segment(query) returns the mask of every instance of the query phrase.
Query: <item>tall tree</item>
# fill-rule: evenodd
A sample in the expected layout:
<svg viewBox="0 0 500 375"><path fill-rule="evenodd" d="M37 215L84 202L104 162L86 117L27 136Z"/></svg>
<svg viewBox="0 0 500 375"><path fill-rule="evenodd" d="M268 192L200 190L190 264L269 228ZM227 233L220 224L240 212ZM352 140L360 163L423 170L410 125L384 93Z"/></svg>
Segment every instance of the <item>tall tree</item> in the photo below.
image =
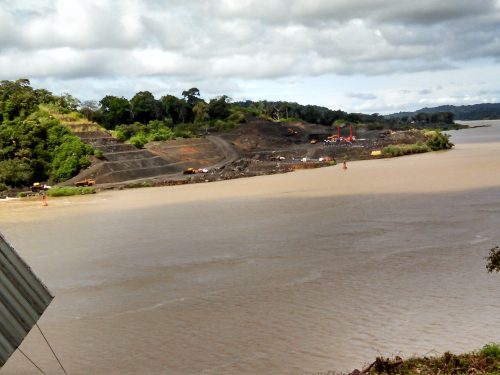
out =
<svg viewBox="0 0 500 375"><path fill-rule="evenodd" d="M183 100L176 97L172 95L165 95L160 100L164 117L169 117L174 124L182 123L186 122L188 117L188 113L190 110L189 105Z"/></svg>
<svg viewBox="0 0 500 375"><path fill-rule="evenodd" d="M114 129L117 125L122 124L130 124L133 120L131 106L129 102L126 98L107 95L100 101L102 116L102 124L105 128L110 129Z"/></svg>
<svg viewBox="0 0 500 375"><path fill-rule="evenodd" d="M229 105L230 98L225 95L221 96L210 100L208 107L208 113L211 119L223 119L227 118L230 114L230 103Z"/></svg>
<svg viewBox="0 0 500 375"><path fill-rule="evenodd" d="M80 100L68 93L62 93L64 94L59 97L58 102L59 106L70 111L76 111L80 105L81 104Z"/></svg>
<svg viewBox="0 0 500 375"><path fill-rule="evenodd" d="M5 80L0 82L0 113L3 118L12 120L18 117L26 118L41 102L38 99L30 85L30 81L27 79L21 79L14 81Z"/></svg>
<svg viewBox="0 0 500 375"><path fill-rule="evenodd" d="M197 123L201 123L206 121L209 120L208 107L206 103L202 101L201 101L194 105L193 109L194 117L194 122Z"/></svg>
<svg viewBox="0 0 500 375"><path fill-rule="evenodd" d="M196 88L192 88L190 89L182 92L182 96L183 96L185 101L188 103L191 108L198 102L202 99L199 98L200 94L200 90Z"/></svg>
<svg viewBox="0 0 500 375"><path fill-rule="evenodd" d="M131 106L134 120L139 122L145 124L149 123L149 121L156 120L161 118L161 104L156 100L151 92L147 91L143 91L135 94L133 98L130 101Z"/></svg>
<svg viewBox="0 0 500 375"><path fill-rule="evenodd" d="M89 121L102 122L102 117L100 111L100 103L94 100L88 100L81 103L80 111Z"/></svg>

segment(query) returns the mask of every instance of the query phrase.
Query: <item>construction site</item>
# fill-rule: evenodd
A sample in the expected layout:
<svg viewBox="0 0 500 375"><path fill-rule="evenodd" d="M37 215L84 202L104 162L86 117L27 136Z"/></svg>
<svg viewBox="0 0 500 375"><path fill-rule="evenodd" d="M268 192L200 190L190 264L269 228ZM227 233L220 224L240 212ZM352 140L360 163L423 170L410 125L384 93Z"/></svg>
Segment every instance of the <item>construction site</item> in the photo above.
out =
<svg viewBox="0 0 500 375"><path fill-rule="evenodd" d="M410 144L424 139L419 131L368 130L365 126L347 124L336 127L329 127L301 122L291 122L281 123L250 117L230 132L210 132L198 138L178 139L167 141L147 143L143 149L137 148L131 144L122 142L94 123L73 122L68 119L63 119L63 123L71 129L74 134L100 152L100 158L93 157L92 165L61 185L94 185L99 189L182 184L197 182L208 182L243 177L287 172L301 169L335 165L339 161L365 159L380 157L380 150L390 144Z"/></svg>

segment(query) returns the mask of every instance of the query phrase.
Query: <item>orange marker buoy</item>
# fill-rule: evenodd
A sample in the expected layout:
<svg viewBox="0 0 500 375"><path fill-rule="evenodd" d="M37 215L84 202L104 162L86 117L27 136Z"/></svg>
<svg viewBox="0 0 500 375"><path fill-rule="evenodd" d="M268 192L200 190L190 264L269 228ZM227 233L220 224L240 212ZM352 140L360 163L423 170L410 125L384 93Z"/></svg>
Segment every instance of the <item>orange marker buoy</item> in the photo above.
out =
<svg viewBox="0 0 500 375"><path fill-rule="evenodd" d="M343 162L343 168L342 166L343 170L345 170L347 169L347 164L345 159Z"/></svg>
<svg viewBox="0 0 500 375"><path fill-rule="evenodd" d="M42 196L42 205L43 207L48 206L47 199L46 200L46 196L44 193Z"/></svg>

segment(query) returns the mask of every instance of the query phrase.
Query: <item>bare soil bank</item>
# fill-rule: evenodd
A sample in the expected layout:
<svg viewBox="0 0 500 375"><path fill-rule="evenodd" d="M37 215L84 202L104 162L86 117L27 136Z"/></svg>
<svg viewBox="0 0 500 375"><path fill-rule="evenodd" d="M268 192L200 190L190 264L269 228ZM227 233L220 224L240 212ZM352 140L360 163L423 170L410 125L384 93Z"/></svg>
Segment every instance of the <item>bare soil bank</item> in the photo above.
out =
<svg viewBox="0 0 500 375"><path fill-rule="evenodd" d="M426 139L418 130L398 131L354 129L356 141L331 143L325 142L329 137L338 133L336 129L318 125L297 122L293 123L277 123L256 118L252 118L229 133L219 133L200 140L179 140L150 144L148 149L167 160L171 160L177 167L177 172L152 178L121 181L99 185L99 189L116 189L151 186L180 185L192 183L200 183L290 172L299 169L308 169L328 166L344 159L351 160L373 159L370 153L391 144L412 144ZM207 168L209 172L191 175L183 175L182 172L186 167ZM341 136L345 137L349 136L349 128L341 129Z"/></svg>

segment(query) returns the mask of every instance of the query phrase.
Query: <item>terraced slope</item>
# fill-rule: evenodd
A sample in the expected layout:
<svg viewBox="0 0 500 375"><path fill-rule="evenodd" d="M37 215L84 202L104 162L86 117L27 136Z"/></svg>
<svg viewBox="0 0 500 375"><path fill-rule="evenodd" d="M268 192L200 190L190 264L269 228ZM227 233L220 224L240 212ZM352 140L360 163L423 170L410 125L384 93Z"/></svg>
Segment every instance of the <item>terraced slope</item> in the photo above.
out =
<svg viewBox="0 0 500 375"><path fill-rule="evenodd" d="M217 136L208 136L205 138L181 139L163 142L152 142L147 145L148 150L160 155L174 165L181 166L183 170L188 167L199 168L215 168L227 163L229 163L237 159L238 155L230 144Z"/></svg>
<svg viewBox="0 0 500 375"><path fill-rule="evenodd" d="M153 142L147 145L147 149L139 149L130 144L123 143L97 124L56 113L50 113L56 117L66 126L71 129L72 133L94 148L102 151L103 157L99 159L95 158L91 166L73 178L64 183L70 185L77 181L89 178L95 179L97 184L116 184L158 177L171 177L178 178L187 167L198 168L215 168L236 160L238 156L233 147L226 141L216 136L209 136L205 138L191 139L181 139L163 142Z"/></svg>
<svg viewBox="0 0 500 375"><path fill-rule="evenodd" d="M168 174L177 173L182 170L182 166L173 164L149 150L144 150L138 149L130 144L126 144L113 137L107 132L95 123L76 121L62 117L61 119L64 125L70 128L72 132L86 143L103 152L103 158L97 161L89 168L67 182L69 184L84 178L94 178L98 184L126 181L146 178Z"/></svg>

